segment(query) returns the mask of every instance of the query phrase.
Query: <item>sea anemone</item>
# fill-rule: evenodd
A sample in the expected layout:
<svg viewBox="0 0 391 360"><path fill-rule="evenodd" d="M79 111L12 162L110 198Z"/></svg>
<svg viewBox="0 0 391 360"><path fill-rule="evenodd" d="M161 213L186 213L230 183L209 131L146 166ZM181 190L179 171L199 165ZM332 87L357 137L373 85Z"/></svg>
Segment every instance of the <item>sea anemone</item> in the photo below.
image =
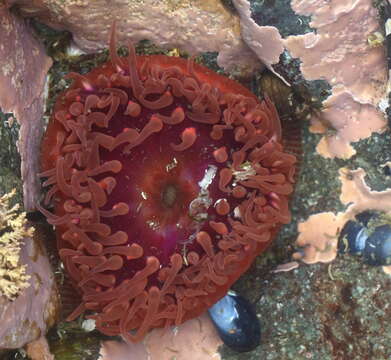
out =
<svg viewBox="0 0 391 360"><path fill-rule="evenodd" d="M44 203L54 203L54 213L38 206L56 228L59 254L75 288L81 292L81 303L68 318L72 319L86 311L96 322L96 328L106 335L121 335L128 341L140 341L151 328L176 325L199 315L225 295L230 286L250 265L255 257L267 247L281 225L290 221L288 198L293 189L295 157L283 151L280 121L275 107L267 97L261 102L247 89L235 82L189 60L161 55L137 56L131 43L128 57L117 56L114 27L110 39L110 61L84 75L73 73L66 75L74 81L69 89L58 97L42 146L42 177L47 178L43 185L48 187Z"/></svg>

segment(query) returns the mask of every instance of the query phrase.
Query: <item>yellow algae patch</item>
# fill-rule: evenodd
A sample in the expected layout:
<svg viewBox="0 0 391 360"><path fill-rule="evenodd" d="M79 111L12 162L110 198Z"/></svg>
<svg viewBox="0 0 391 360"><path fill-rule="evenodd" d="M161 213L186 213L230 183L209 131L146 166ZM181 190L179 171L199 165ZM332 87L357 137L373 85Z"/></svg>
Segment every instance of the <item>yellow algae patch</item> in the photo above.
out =
<svg viewBox="0 0 391 360"><path fill-rule="evenodd" d="M26 274L26 265L21 265L19 256L20 254L20 249L24 239L33 235L34 228L26 226L27 221L24 213L18 213L19 207L19 203L10 208L10 200L15 194L15 189L11 193L3 195L0 199L0 294L11 300L15 299L23 289L29 286L28 280L30 276Z"/></svg>

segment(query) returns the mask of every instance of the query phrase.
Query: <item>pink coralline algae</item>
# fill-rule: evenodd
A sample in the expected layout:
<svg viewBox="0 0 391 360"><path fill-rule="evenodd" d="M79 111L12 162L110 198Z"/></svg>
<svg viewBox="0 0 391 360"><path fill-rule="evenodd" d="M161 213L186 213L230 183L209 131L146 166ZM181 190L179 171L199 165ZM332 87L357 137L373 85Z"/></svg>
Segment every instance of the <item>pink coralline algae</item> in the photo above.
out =
<svg viewBox="0 0 391 360"><path fill-rule="evenodd" d="M21 215L19 224L9 218L10 212L0 209L0 228L10 220L13 228L15 224L19 226L16 233L5 231L0 238L1 247L0 258L0 349L13 349L22 347L37 340L45 334L49 327L54 324L58 316L59 302L53 274L46 253L43 248L41 228L33 229ZM24 209L33 210L40 194L40 185L37 177L38 165L38 157L31 154L38 154L43 127L42 118L44 110L44 88L47 72L52 63L51 59L45 55L43 47L33 36L25 21L10 13L6 5L0 3L0 110L5 113L12 112L20 125L18 148L21 155L24 196ZM6 243L6 239L14 241L13 245Z"/></svg>
<svg viewBox="0 0 391 360"><path fill-rule="evenodd" d="M346 158L355 154L355 151L349 143L361 140L370 136L374 132L382 131L385 127L385 120L383 114L374 106L370 104L357 101L353 98L349 91L342 86L337 86L333 88L333 94L323 102L324 109L319 116L314 116L311 120L310 130L314 133L324 134L330 131L330 125L332 126L334 135L324 136L320 141L317 147L318 152L326 157L337 157Z"/></svg>
<svg viewBox="0 0 391 360"><path fill-rule="evenodd" d="M302 251L294 254L294 258L309 264L320 262L326 263L332 261L337 255L338 234L348 220L352 220L354 216L366 210L374 210L389 213L391 206L391 189L379 192L371 190L364 180L365 172L363 169L349 170L343 167L339 172L342 185L340 199L341 203L348 206L346 211L335 214L331 212L326 212L312 215L306 221L299 224L298 229L300 233L296 243L296 245L302 248Z"/></svg>
<svg viewBox="0 0 391 360"><path fill-rule="evenodd" d="M59 306L56 286L51 268L42 244L42 240L46 234L41 226L33 227L26 221L25 214L19 212L19 206L8 207L14 192L0 197L0 323L0 349L12 349L19 348L35 340L44 335L49 327L53 325L57 317Z"/></svg>
<svg viewBox="0 0 391 360"><path fill-rule="evenodd" d="M196 54L209 51L214 51L219 53L217 61L219 65L229 71L234 70L248 72L260 66L260 62L241 38L240 31L239 18L226 9L219 0L205 0L201 1L181 0L176 1L166 0L144 0L114 1L98 0L94 1L84 0L53 0L49 2L42 0L32 2L28 0L9 0L18 7L22 15L28 17L34 17L54 28L72 31L74 43L82 50L88 52L95 52L106 47L106 41L112 24L115 19L118 23L118 38L120 43L130 40L135 43L141 40L149 40L160 47L168 49L177 48L190 54Z"/></svg>
<svg viewBox="0 0 391 360"><path fill-rule="evenodd" d="M205 314L200 317L189 321L175 328L163 329L155 329L147 336L143 343L131 344L115 341L106 341L102 343L99 360L170 360L174 359L179 360L220 360L221 358L217 349L222 343L208 316Z"/></svg>
<svg viewBox="0 0 391 360"><path fill-rule="evenodd" d="M39 168L38 157L30 154L38 154L43 127L42 118L44 110L44 88L47 72L53 61L46 56L42 46L32 35L31 31L23 20L10 13L6 6L0 4L0 104L1 112L12 112L21 126L19 136L18 147L22 162L22 177L24 184L24 206L26 210L33 210L39 198L39 191L40 187L39 180L36 175Z"/></svg>
<svg viewBox="0 0 391 360"><path fill-rule="evenodd" d="M250 4L248 0L233 0L233 3L240 16L240 20L241 34L243 39L246 43L254 52L266 67L278 77L280 77L285 83L286 81L273 69L272 64L278 63L280 56L284 50L283 40L277 28L270 26L258 26L251 17Z"/></svg>
<svg viewBox="0 0 391 360"><path fill-rule="evenodd" d="M329 133L321 141L318 147L319 153L326 157L335 157L348 158L356 153L350 143L370 136L372 132L379 132L385 129L385 119L378 106L385 92L386 76L386 70L383 47L373 46L369 40L374 33L379 30L377 11L373 8L371 0L326 1L320 0L304 1L294 0L291 5L295 12L312 17L310 25L317 30L303 35L289 36L284 42L293 57L299 57L302 63L301 70L306 79L311 80L322 79L326 80L333 86L331 95L323 104L325 109L319 116L312 119L312 131L320 133ZM330 134L330 128L335 134Z"/></svg>

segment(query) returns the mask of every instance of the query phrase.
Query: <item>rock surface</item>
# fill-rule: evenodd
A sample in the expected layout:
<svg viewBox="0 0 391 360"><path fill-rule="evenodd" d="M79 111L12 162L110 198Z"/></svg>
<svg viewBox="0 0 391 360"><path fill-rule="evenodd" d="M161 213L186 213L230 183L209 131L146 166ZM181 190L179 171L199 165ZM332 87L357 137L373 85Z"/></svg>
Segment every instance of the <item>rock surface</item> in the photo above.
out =
<svg viewBox="0 0 391 360"><path fill-rule="evenodd" d="M24 184L24 209L33 210L38 199L40 186L37 174L39 170L38 157L30 155L39 153L40 142L43 131L42 117L44 112L44 89L47 73L53 61L45 53L43 47L32 34L26 22L9 11L6 5L0 4L0 96L0 108L3 113L13 113L20 126L18 145L22 163L21 168L22 177Z"/></svg>
<svg viewBox="0 0 391 360"><path fill-rule="evenodd" d="M129 40L136 42L143 40L148 40L165 49L177 48L192 55L204 52L219 52L218 64L227 70L231 70L238 67L244 69L248 68L252 70L260 65L259 61L241 38L240 31L239 18L226 9L219 0L181 0L177 1L167 0L130 0L124 1L116 0L109 3L104 0L91 1L87 0L53 0L49 2L42 0L32 2L28 0L11 0L11 3L16 4L23 15L36 18L40 21L58 29L65 29L72 32L74 41L81 50L88 52L95 52L101 49L107 48L107 40L113 21L117 21L118 27L118 41L123 44Z"/></svg>

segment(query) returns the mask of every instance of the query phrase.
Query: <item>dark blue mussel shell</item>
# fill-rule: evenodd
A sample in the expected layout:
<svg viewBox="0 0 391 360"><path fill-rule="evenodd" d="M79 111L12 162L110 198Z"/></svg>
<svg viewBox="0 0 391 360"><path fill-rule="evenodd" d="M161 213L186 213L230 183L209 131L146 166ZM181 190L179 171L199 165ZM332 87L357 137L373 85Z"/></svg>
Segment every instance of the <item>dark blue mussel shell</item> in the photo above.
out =
<svg viewBox="0 0 391 360"><path fill-rule="evenodd" d="M348 253L352 255L362 255L365 247L366 241L368 237L367 229L361 224L355 221L349 220L345 225L340 234L338 244L338 251L341 253Z"/></svg>
<svg viewBox="0 0 391 360"><path fill-rule="evenodd" d="M381 214L367 211L356 215L356 220L351 220L346 223L339 236L338 245L338 249L340 253L348 253L354 255L363 256L364 263L375 266L386 265L391 265L391 226L382 218Z"/></svg>
<svg viewBox="0 0 391 360"><path fill-rule="evenodd" d="M372 235L369 236L366 242L366 245L364 253L364 262L370 265L391 265L391 225L386 224L376 227L376 228Z"/></svg>
<svg viewBox="0 0 391 360"><path fill-rule="evenodd" d="M245 298L230 291L228 294L211 307L208 311L211 318L223 342L234 351L241 352L247 352L255 349L260 343L261 332L260 323L256 315L253 305Z"/></svg>

